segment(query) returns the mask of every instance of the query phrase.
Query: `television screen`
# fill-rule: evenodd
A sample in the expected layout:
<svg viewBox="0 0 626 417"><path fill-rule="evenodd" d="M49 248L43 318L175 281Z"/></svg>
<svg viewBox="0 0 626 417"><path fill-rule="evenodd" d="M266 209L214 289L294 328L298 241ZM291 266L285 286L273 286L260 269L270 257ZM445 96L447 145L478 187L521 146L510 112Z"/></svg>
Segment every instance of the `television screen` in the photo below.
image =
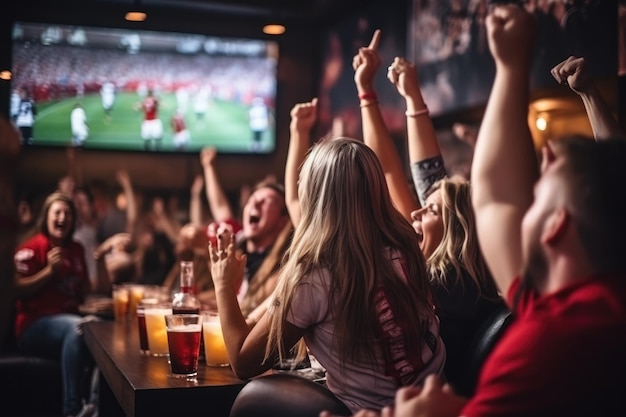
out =
<svg viewBox="0 0 626 417"><path fill-rule="evenodd" d="M278 53L278 42L252 39L229 38L195 34L131 30L117 28L85 27L18 22L13 25L11 102L9 106L11 118L20 130L24 146L78 146L91 149L161 152L198 152L203 146L213 146L221 153L272 153L275 148L275 128L274 123Z"/></svg>

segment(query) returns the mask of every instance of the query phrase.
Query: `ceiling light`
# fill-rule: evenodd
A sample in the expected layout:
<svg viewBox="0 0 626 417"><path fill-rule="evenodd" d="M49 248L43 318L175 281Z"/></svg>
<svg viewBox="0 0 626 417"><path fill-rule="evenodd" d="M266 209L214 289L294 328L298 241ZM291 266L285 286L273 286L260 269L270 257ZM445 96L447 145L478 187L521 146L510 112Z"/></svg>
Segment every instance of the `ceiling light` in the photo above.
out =
<svg viewBox="0 0 626 417"><path fill-rule="evenodd" d="M7 70L4 70L0 71L0 79L3 80L7 81L11 80L12 76L12 75L11 71Z"/></svg>
<svg viewBox="0 0 626 417"><path fill-rule="evenodd" d="M126 13L125 18L127 21L140 22L145 21L147 17L147 16L145 12L137 11L130 11Z"/></svg>
<svg viewBox="0 0 626 417"><path fill-rule="evenodd" d="M280 35L286 32L286 27L280 24L268 24L263 27L263 33L267 34L268 35Z"/></svg>

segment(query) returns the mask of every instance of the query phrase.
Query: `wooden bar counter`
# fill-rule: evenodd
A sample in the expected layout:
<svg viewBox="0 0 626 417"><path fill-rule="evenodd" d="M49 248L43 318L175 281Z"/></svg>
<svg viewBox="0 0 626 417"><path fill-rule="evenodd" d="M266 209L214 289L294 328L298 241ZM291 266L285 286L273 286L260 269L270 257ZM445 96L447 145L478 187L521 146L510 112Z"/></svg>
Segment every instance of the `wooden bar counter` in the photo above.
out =
<svg viewBox="0 0 626 417"><path fill-rule="evenodd" d="M179 416L228 417L233 401L246 382L235 377L230 367L209 367L203 362L199 362L198 377L194 380L171 377L168 357L159 357L145 356L140 353L136 318L128 321L103 321L87 323L85 327L85 341L100 371L99 415L103 417L142 417Z"/></svg>

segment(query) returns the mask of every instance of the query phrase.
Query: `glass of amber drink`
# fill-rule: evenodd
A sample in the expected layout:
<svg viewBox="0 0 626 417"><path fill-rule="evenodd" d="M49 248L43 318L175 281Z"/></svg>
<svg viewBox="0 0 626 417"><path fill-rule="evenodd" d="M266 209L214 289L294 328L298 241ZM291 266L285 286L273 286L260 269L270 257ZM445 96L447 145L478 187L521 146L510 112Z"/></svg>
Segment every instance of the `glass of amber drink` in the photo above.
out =
<svg viewBox="0 0 626 417"><path fill-rule="evenodd" d="M144 305L144 312L149 350L151 356L168 356L169 352L165 316L172 314L172 310L171 303L158 303L150 305Z"/></svg>
<svg viewBox="0 0 626 417"><path fill-rule="evenodd" d="M229 366L229 360L223 336L219 315L217 311L205 311L202 313L203 317L203 337L205 353L205 360L208 366Z"/></svg>

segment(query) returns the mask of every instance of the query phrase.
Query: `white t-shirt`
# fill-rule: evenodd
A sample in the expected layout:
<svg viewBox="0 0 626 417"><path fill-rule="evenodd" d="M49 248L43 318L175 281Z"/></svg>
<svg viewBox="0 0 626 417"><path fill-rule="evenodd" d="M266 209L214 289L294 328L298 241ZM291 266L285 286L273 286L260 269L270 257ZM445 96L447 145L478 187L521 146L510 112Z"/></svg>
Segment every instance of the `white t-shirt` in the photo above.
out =
<svg viewBox="0 0 626 417"><path fill-rule="evenodd" d="M385 375L384 361L380 351L377 355L377 364L368 360L360 363L341 363L338 352L331 350L335 329L333 317L325 317L328 312L328 290L331 277L327 269L318 269L306 276L295 291L287 321L298 327L306 329L304 338L310 352L326 370L328 388L354 412L363 408L379 410L386 405L392 404L399 385L393 377ZM442 374L445 361L445 348L439 336L439 321L434 317L429 324L429 330L436 339L434 352L425 344L422 348L422 362L426 365L421 369L414 370L413 375L414 384L421 384L428 374ZM404 275L400 258L393 255L394 267L398 273Z"/></svg>

